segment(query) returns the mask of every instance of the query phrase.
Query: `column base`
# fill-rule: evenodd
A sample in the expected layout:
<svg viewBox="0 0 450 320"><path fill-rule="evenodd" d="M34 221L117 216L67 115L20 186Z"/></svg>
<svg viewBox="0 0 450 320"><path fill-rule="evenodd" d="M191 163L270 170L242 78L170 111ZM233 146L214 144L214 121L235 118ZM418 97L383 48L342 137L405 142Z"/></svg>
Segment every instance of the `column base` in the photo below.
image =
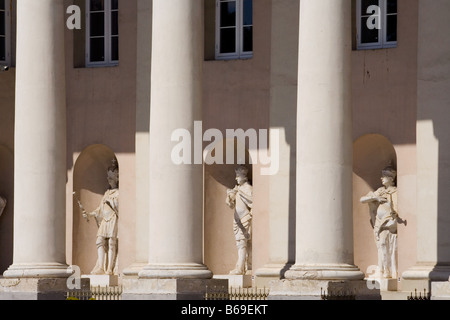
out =
<svg viewBox="0 0 450 320"><path fill-rule="evenodd" d="M359 268L353 265L343 264L314 264L302 265L296 264L289 270L285 274L286 279L297 280L362 280L366 277L363 272L361 272Z"/></svg>
<svg viewBox="0 0 450 320"><path fill-rule="evenodd" d="M139 279L211 279L213 275L211 271L204 265L200 264L148 264L138 273Z"/></svg>
<svg viewBox="0 0 450 320"><path fill-rule="evenodd" d="M269 287L271 281L283 279L285 277L285 273L292 267L292 264L286 264L283 263L279 264L268 264L256 270L255 275L255 286L259 288Z"/></svg>
<svg viewBox="0 0 450 320"><path fill-rule="evenodd" d="M450 266L444 266L422 265L416 265L405 271L402 275L402 290L404 291L413 292L417 289L418 292L423 292L424 290L429 293L431 290L431 282L444 282L448 281L450 274Z"/></svg>
<svg viewBox="0 0 450 320"><path fill-rule="evenodd" d="M228 281L221 279L148 279L124 278L122 283L123 287L122 300L204 300L208 289L217 290L217 288L222 288L226 293L228 289Z"/></svg>
<svg viewBox="0 0 450 320"><path fill-rule="evenodd" d="M125 269L122 272L125 277L137 277L139 276L139 272L143 270L144 268L144 267L148 265L148 263L141 263L135 262L137 263L134 263Z"/></svg>
<svg viewBox="0 0 450 320"><path fill-rule="evenodd" d="M67 279L57 278L0 278L0 300L65 300L67 297L67 293L69 290L67 286ZM89 290L89 279L85 279L81 281L81 288L78 290Z"/></svg>
<svg viewBox="0 0 450 320"><path fill-rule="evenodd" d="M380 289L369 288L366 281L362 280L337 281L335 280L292 280L284 279L277 281L272 281L270 289L269 300L381 300Z"/></svg>
<svg viewBox="0 0 450 320"><path fill-rule="evenodd" d="M43 263L41 264L14 264L9 267L2 275L6 278L67 278L72 275L72 271L70 270L68 265L56 263Z"/></svg>

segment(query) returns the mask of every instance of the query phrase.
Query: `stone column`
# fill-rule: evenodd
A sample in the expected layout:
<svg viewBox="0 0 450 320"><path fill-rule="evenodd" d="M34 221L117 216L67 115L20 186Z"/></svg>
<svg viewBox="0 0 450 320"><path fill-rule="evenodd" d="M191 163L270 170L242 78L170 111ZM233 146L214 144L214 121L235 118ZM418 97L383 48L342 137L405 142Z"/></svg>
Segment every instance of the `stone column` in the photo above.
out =
<svg viewBox="0 0 450 320"><path fill-rule="evenodd" d="M359 280L364 278L364 274L354 265L353 252L352 195L352 124L351 99L351 0L301 0L300 5L300 17L297 134L297 177L296 258L296 263L286 274L287 279L314 280Z"/></svg>
<svg viewBox="0 0 450 320"><path fill-rule="evenodd" d="M207 279L211 278L212 274L203 263L203 168L201 164L194 164L194 157L191 164L176 165L172 160L171 154L178 141L171 141L172 132L179 129L187 130L194 134L194 121L202 121L202 83L203 43L203 0L153 0L153 34L152 51L150 131L149 171L150 175L149 194L149 263L139 274L139 278L150 279L184 278Z"/></svg>
<svg viewBox="0 0 450 320"><path fill-rule="evenodd" d="M65 56L64 49L65 13L63 0L47 0L33 1L17 0L17 52L15 126L15 158L14 225L14 263L3 275L8 278L59 278L68 276L65 251L65 233L66 153L66 108L65 85Z"/></svg>

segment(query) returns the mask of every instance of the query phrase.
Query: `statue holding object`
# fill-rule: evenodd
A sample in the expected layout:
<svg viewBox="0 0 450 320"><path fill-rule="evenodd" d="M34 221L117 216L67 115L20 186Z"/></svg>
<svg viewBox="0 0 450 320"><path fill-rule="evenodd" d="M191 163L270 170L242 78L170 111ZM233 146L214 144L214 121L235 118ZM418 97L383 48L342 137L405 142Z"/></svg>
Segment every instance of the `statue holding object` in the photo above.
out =
<svg viewBox="0 0 450 320"><path fill-rule="evenodd" d="M98 257L96 265L90 273L94 275L113 275L116 263L118 244L118 229L119 207L119 172L116 159L114 159L111 166L107 169L107 179L110 187L105 193L97 209L89 213L84 208L80 201L78 199L78 204L82 212L84 218L89 222L89 217L94 217L97 222L98 229L96 242Z"/></svg>

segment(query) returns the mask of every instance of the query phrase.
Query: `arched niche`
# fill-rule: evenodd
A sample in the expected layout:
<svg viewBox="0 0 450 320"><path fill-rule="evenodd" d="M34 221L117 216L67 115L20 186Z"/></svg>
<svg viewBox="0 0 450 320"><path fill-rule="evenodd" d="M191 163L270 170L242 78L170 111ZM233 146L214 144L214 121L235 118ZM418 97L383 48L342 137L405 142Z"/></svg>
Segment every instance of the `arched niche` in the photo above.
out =
<svg viewBox="0 0 450 320"><path fill-rule="evenodd" d="M361 137L354 142L353 163L353 215L354 237L354 256L355 264L367 275L369 266L376 266L378 262L377 250L374 238L373 230L370 221L369 208L367 204L360 203L360 198L370 192L382 187L381 178L381 172L386 166L391 165L397 169L397 156L395 148L387 138L378 134L369 134ZM369 274L373 272L369 271Z"/></svg>
<svg viewBox="0 0 450 320"><path fill-rule="evenodd" d="M98 207L105 192L109 187L107 180L107 169L112 163L113 158L117 161L114 153L109 147L102 145L93 145L86 148L79 156L76 161L74 169L73 180L74 201L73 204L73 239L72 258L73 264L79 266L82 274L90 274L96 263L97 259L96 237L98 229L97 223L94 217L89 218L89 223L84 219L76 199L79 199L87 212L92 212Z"/></svg>
<svg viewBox="0 0 450 320"><path fill-rule="evenodd" d="M238 257L233 227L234 211L227 206L225 202L228 189L234 188L236 184L236 179L235 169L241 164L245 165L249 170L248 175L250 184L252 183L253 171L252 156L248 149L236 139L224 139L216 142L213 149L223 151L223 164L216 163L208 164L207 160L211 156L210 152L205 151L204 156L205 163L204 170L204 249L205 263L212 272L216 275L227 275L230 271L234 269ZM227 164L226 159L227 146L233 146L234 154L234 159L233 164ZM238 159L238 149L244 150L245 155L245 159Z"/></svg>
<svg viewBox="0 0 450 320"><path fill-rule="evenodd" d="M7 204L0 219L0 276L13 262L13 240L14 220L13 216L14 212L14 159L13 152L4 146L0 145L0 195L7 200Z"/></svg>

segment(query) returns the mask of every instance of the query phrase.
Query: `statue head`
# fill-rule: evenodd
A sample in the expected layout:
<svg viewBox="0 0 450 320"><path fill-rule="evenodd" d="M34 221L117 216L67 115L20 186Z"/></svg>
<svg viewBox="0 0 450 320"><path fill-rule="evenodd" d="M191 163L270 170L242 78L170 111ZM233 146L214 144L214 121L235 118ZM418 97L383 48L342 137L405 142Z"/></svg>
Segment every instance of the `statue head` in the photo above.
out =
<svg viewBox="0 0 450 320"><path fill-rule="evenodd" d="M110 186L114 188L117 187L118 187L119 179L119 171L116 159L113 159L111 164L108 168L107 173L107 179Z"/></svg>
<svg viewBox="0 0 450 320"><path fill-rule="evenodd" d="M391 185L394 185L395 177L396 179L397 174L396 170L391 166L388 166L382 170L382 178L383 185L387 185L385 184L388 183Z"/></svg>
<svg viewBox="0 0 450 320"><path fill-rule="evenodd" d="M242 165L235 170L236 176L236 180L240 185L248 181L248 168Z"/></svg>

